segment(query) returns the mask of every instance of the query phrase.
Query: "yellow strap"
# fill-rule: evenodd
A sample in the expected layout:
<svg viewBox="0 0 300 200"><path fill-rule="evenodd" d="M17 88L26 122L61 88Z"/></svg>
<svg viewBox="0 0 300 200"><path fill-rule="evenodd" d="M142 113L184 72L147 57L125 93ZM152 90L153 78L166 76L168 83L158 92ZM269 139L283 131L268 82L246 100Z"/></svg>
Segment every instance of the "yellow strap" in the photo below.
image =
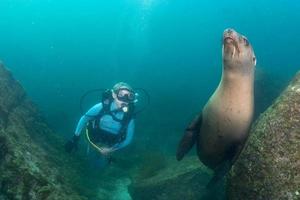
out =
<svg viewBox="0 0 300 200"><path fill-rule="evenodd" d="M102 148L97 146L97 145L92 142L89 137L88 128L86 128L86 136L89 143L97 150L102 154L101 150L102 152Z"/></svg>

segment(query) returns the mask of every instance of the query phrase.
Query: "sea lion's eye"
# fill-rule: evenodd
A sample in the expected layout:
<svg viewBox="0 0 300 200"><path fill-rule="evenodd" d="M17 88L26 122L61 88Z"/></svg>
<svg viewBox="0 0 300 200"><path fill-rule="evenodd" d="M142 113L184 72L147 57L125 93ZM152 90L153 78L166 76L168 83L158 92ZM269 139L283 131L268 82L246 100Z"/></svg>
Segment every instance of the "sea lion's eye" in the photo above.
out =
<svg viewBox="0 0 300 200"><path fill-rule="evenodd" d="M256 57L253 57L253 62L255 66L256 64Z"/></svg>
<svg viewBox="0 0 300 200"><path fill-rule="evenodd" d="M246 46L249 46L249 42L247 38L243 37L244 42Z"/></svg>

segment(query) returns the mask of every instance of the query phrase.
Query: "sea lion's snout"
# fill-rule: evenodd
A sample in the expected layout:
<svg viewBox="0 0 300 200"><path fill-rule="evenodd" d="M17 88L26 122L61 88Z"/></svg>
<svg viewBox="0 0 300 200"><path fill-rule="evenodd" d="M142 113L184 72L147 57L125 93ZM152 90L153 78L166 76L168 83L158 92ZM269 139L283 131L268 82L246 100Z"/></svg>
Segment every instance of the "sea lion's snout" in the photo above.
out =
<svg viewBox="0 0 300 200"><path fill-rule="evenodd" d="M229 29L225 29L223 35L223 42L225 43L229 42L233 42L236 41L237 37L238 39L238 34L234 29L228 28Z"/></svg>
<svg viewBox="0 0 300 200"><path fill-rule="evenodd" d="M229 29L225 29L223 35L223 53L227 56L225 57L229 57L229 59L232 59L235 55L239 53L239 49L238 42L239 35L234 29L228 28Z"/></svg>
<svg viewBox="0 0 300 200"><path fill-rule="evenodd" d="M256 64L256 59L251 45L248 39L244 36L235 31L234 29L229 28L224 30L223 35L223 59L225 63L227 61L228 65L237 66L237 63L240 63L240 65L249 66L249 67ZM230 62L233 64L229 64L228 62Z"/></svg>
<svg viewBox="0 0 300 200"><path fill-rule="evenodd" d="M250 44L247 38L244 36L235 31L234 29L228 28L229 29L225 29L223 35L223 44L235 44L233 45L237 48L239 48L240 45L242 45L246 47L250 46Z"/></svg>

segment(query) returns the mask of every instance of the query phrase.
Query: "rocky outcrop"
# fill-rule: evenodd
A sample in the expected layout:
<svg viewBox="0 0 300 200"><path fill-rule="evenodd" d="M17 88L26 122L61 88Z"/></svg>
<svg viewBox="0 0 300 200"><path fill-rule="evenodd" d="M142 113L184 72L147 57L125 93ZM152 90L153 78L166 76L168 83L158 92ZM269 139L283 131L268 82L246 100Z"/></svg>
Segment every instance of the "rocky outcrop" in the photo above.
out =
<svg viewBox="0 0 300 200"><path fill-rule="evenodd" d="M54 138L54 134L47 126L36 108L27 97L23 88L12 76L10 72L1 63L0 66L0 199L7 200L22 199L26 200L43 199L86 199L80 196L74 191L69 183L64 169L62 168L63 164L63 155L55 147L46 142L50 137ZM54 156L61 155L60 159Z"/></svg>
<svg viewBox="0 0 300 200"><path fill-rule="evenodd" d="M248 199L263 200L269 200L284 199L293 200L300 199L300 73L298 73L285 90L276 100L258 119L251 129L249 138L242 152L232 168L228 177L227 184L227 195L230 200Z"/></svg>
<svg viewBox="0 0 300 200"><path fill-rule="evenodd" d="M133 200L180 200L184 199L187 200L224 199L221 193L215 194L217 193L212 194L207 191L205 187L212 175L212 172L208 170L205 166L200 164L198 158L195 156L188 156L181 162L176 161L175 158L169 159L167 161L162 169L157 169L157 173L152 176L142 179L137 178L129 188L129 190Z"/></svg>

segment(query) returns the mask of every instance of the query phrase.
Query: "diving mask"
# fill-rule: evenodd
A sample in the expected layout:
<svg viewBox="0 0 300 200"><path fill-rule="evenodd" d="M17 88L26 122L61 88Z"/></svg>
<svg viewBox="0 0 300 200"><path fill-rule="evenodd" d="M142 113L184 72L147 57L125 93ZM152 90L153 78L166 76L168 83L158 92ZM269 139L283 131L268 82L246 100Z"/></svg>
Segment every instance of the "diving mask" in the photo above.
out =
<svg viewBox="0 0 300 200"><path fill-rule="evenodd" d="M127 88L123 88L119 90L117 94L117 99L120 101L127 103L134 103L136 98L136 96L134 92L127 89Z"/></svg>

